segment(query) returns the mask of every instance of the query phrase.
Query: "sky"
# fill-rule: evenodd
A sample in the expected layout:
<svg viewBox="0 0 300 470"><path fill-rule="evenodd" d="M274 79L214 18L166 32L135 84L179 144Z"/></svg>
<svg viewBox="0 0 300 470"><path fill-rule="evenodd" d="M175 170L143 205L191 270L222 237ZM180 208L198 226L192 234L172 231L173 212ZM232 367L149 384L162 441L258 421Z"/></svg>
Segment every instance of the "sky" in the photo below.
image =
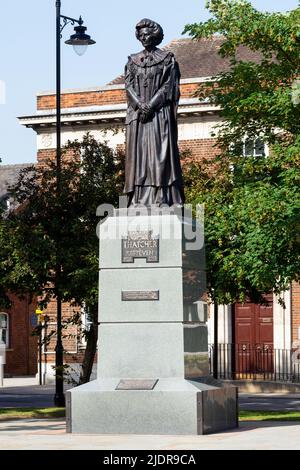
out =
<svg viewBox="0 0 300 470"><path fill-rule="evenodd" d="M3 164L27 163L36 161L36 145L35 132L20 125L16 116L35 114L36 94L39 90L55 90L55 0L12 0L2 3L1 42L0 53L1 57L0 78L0 157ZM73 48L62 43L62 88L80 88L104 85L122 73L128 55L141 49L135 37L135 24L142 18L147 17L155 20L163 26L165 34L164 44L176 38L180 37L185 24L204 21L210 16L205 8L206 0L151 0L147 2L139 0L62 0L62 14L76 18L82 15L89 33L97 43L89 48L84 56L80 57L74 53ZM298 7L298 0L252 0L252 4L260 10L275 11L286 11ZM64 29L64 40L68 39L74 28L70 25Z"/></svg>

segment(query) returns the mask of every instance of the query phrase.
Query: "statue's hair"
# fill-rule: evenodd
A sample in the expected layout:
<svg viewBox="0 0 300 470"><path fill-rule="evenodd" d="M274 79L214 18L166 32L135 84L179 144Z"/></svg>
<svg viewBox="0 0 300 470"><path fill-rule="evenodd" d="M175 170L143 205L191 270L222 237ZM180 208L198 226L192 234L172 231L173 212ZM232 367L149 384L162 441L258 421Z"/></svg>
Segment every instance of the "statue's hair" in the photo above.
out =
<svg viewBox="0 0 300 470"><path fill-rule="evenodd" d="M136 26L136 36L139 41L140 39L140 30L144 28L148 28L152 30L152 35L155 41L155 46L159 45L163 40L164 36L163 28L157 23L155 21L145 18L144 17Z"/></svg>

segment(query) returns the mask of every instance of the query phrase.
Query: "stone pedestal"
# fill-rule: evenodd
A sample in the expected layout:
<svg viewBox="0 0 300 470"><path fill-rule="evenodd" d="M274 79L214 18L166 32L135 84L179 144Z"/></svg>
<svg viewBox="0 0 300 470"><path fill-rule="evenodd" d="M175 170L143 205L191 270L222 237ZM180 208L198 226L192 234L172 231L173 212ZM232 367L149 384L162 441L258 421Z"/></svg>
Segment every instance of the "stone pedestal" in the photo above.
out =
<svg viewBox="0 0 300 470"><path fill-rule="evenodd" d="M237 427L237 395L235 386L223 387L208 377L207 307L203 299L205 292L205 263L203 233L193 222L173 214L143 215L124 215L120 212L117 216L107 218L100 226L100 255L99 354L97 380L67 392L67 427L69 432L88 433L181 434L202 434Z"/></svg>

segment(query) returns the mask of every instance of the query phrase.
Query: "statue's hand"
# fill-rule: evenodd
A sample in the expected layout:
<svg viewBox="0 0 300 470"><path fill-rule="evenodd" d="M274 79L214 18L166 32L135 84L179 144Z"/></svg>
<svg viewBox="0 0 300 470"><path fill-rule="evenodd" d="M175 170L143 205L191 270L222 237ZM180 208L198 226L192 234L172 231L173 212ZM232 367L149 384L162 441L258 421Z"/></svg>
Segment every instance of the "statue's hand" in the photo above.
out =
<svg viewBox="0 0 300 470"><path fill-rule="evenodd" d="M152 107L147 104L143 103L141 103L141 104L139 107L141 113L141 117L140 118L142 123L144 123L150 120L153 114L153 110Z"/></svg>
<svg viewBox="0 0 300 470"><path fill-rule="evenodd" d="M140 102L142 103L139 103L139 111L140 109L141 113L146 114L150 114L151 111L152 113L152 110L150 106L148 104L144 103Z"/></svg>

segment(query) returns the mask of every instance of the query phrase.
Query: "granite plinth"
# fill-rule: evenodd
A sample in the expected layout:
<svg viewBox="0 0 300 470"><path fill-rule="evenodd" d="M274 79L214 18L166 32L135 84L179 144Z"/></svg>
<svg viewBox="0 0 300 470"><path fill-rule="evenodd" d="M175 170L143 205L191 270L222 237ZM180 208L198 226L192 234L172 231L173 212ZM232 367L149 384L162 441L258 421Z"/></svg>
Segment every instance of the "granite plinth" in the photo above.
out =
<svg viewBox="0 0 300 470"><path fill-rule="evenodd" d="M212 384L204 379L202 382L179 379L160 379L153 390L115 390L120 380L116 378L97 380L67 392L68 411L67 416L67 431L72 433L109 434L133 434L190 435L207 434L237 427L237 396L236 387L224 387L217 382Z"/></svg>
<svg viewBox="0 0 300 470"><path fill-rule="evenodd" d="M143 212L138 216L120 211L116 216L107 218L100 226L99 333L97 380L69 391L67 397L68 431L77 433L130 434L204 434L235 427L237 423L237 396L236 387L225 387L207 377L209 373L206 293L205 276L205 254L202 229L192 219L183 219L179 216L165 212L148 215ZM143 383L154 383L153 389L116 389L121 382L138 384L135 388L141 388Z"/></svg>

